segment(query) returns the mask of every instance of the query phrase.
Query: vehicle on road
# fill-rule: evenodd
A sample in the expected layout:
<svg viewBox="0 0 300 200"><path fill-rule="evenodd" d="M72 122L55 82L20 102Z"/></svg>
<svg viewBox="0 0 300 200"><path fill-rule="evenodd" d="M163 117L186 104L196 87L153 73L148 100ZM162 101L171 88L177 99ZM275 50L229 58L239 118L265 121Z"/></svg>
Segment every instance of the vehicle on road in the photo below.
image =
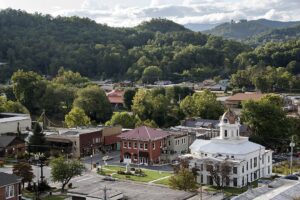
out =
<svg viewBox="0 0 300 200"><path fill-rule="evenodd" d="M112 157L107 155L103 157L102 160L105 161L112 160L114 158Z"/></svg>
<svg viewBox="0 0 300 200"><path fill-rule="evenodd" d="M110 176L107 176L102 179L105 181L116 181L116 179Z"/></svg>

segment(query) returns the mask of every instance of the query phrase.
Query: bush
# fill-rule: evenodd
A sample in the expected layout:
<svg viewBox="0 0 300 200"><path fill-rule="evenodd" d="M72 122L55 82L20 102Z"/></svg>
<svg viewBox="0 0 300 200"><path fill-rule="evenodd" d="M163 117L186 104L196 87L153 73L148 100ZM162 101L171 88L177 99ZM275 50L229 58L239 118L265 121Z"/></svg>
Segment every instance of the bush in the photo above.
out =
<svg viewBox="0 0 300 200"><path fill-rule="evenodd" d="M125 171L121 170L119 170L118 169L117 174L124 175L125 175Z"/></svg>

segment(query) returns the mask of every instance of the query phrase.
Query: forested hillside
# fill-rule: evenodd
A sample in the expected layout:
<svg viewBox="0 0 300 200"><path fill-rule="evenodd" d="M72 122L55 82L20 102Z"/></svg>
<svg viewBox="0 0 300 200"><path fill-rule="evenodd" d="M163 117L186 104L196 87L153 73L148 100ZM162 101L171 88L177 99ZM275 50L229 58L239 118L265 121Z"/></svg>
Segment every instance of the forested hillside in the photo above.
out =
<svg viewBox="0 0 300 200"><path fill-rule="evenodd" d="M7 64L0 66L0 78L2 82L10 78L11 74L18 69L31 70L38 72L44 75L54 76L61 66L79 72L83 75L92 78L106 78L140 80L146 68L150 66L159 66L161 79L182 80L188 78L192 80L201 80L216 75L228 76L236 70L233 65L234 58L240 53L249 50L247 46L237 42L229 41L216 37L190 31L182 26L166 19L154 19L149 22L145 22L134 28L112 28L105 25L98 24L91 20L74 17L54 17L37 14L32 15L22 11L8 9L0 11L0 62Z"/></svg>
<svg viewBox="0 0 300 200"><path fill-rule="evenodd" d="M259 19L257 20L250 20L252 21L243 20L236 22L233 21L229 23L225 23L221 24L210 30L204 31L204 33L213 34L211 35L220 36L229 39L233 39L235 40L242 41L254 38L260 35L261 34L267 34L274 30L278 29L291 28L300 25L300 22L286 22L274 21L263 19ZM280 38L284 39L286 38L282 37Z"/></svg>
<svg viewBox="0 0 300 200"><path fill-rule="evenodd" d="M133 28L114 28L99 24L87 18L69 17L58 17L54 18L49 15L31 14L21 11L9 9L0 11L0 82L6 82L14 72L20 69L27 71L31 70L48 77L53 77L61 67L77 72L92 79L108 79L123 80L127 79L135 81L152 82L156 80L189 81L199 81L216 76L228 78L239 70L243 70L250 66L258 65L263 68L267 66L287 68L292 75L299 73L298 67L300 60L300 41L294 41L277 44L269 43L262 47L255 49L239 42L223 39L219 37L191 31L178 24L165 19L152 19ZM291 66L291 62L296 65Z"/></svg>

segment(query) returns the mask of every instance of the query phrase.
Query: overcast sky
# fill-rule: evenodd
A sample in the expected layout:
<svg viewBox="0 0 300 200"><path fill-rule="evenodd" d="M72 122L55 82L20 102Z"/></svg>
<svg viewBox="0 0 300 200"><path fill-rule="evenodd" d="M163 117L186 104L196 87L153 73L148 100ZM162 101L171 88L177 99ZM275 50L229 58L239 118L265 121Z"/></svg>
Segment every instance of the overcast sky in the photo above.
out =
<svg viewBox="0 0 300 200"><path fill-rule="evenodd" d="M293 21L300 20L300 0L0 0L0 9L8 8L21 9L30 12L38 12L55 16L59 15L66 16L71 16L75 15L83 17L88 17L100 23L105 23L111 26L134 26L143 21L158 17L167 18L181 24L193 23L208 24L213 24L222 22L226 22L231 20L248 19L248 20L262 18L284 21Z"/></svg>

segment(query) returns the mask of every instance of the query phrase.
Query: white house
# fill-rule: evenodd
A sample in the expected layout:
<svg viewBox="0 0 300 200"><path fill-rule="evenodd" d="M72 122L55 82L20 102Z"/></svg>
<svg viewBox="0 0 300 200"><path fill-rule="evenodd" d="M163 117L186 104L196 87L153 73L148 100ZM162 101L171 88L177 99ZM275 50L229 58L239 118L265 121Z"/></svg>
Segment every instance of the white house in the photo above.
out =
<svg viewBox="0 0 300 200"><path fill-rule="evenodd" d="M199 169L197 179L198 183L216 185L216 180L222 180L224 186L237 187L242 187L262 177L270 176L272 172L272 150L266 150L265 147L249 141L247 137L241 137L239 134L240 121L238 116L233 111L229 110L223 114L220 120L220 136L209 140L196 139L190 147L191 154L185 156L191 158L190 167ZM214 180L210 169L219 169L218 167L225 165L229 166L230 172L228 176L221 176L220 169L217 177L216 175ZM224 177L228 177L225 180Z"/></svg>

